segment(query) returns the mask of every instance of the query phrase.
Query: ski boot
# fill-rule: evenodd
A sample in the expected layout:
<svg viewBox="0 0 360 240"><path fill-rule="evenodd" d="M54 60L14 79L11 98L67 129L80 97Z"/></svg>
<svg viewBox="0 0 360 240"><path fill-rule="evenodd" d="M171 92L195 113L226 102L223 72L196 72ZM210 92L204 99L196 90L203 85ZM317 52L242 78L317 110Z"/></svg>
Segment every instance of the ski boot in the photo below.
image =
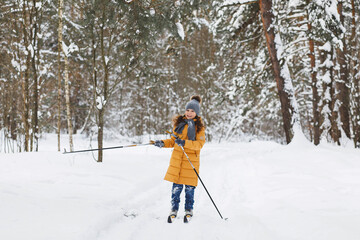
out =
<svg viewBox="0 0 360 240"><path fill-rule="evenodd" d="M176 219L177 215L177 210L171 210L171 212L169 214L167 221L169 223L171 223Z"/></svg>
<svg viewBox="0 0 360 240"><path fill-rule="evenodd" d="M191 210L185 210L184 223L186 223L190 222L191 219L193 215L193 211Z"/></svg>

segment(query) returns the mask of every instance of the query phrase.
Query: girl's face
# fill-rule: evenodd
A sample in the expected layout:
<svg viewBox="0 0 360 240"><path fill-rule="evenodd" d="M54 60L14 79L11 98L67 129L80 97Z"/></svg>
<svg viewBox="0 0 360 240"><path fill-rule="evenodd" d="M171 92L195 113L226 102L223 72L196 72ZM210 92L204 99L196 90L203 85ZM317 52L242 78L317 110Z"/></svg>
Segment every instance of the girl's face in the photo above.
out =
<svg viewBox="0 0 360 240"><path fill-rule="evenodd" d="M189 119L194 119L196 115L196 112L192 109L187 109L185 113L186 118Z"/></svg>

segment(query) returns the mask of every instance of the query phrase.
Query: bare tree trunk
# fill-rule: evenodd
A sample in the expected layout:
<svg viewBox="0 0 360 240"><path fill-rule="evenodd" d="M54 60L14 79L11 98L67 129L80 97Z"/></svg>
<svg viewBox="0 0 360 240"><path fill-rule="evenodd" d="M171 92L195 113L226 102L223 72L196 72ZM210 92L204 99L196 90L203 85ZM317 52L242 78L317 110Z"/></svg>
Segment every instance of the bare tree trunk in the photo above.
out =
<svg viewBox="0 0 360 240"><path fill-rule="evenodd" d="M313 97L312 101L313 107L313 120L314 140L314 144L317 145L320 143L320 119L319 102L320 98L318 93L317 74L315 63L315 57L314 42L311 38L309 41L310 57L311 70L312 88Z"/></svg>
<svg viewBox="0 0 360 240"><path fill-rule="evenodd" d="M360 81L359 77L357 78L354 77L354 101L355 102L354 107L354 113L353 120L354 124L353 128L354 134L354 143L355 147L360 148Z"/></svg>
<svg viewBox="0 0 360 240"><path fill-rule="evenodd" d="M0 137L4 137L0 140L0 152L2 152L2 146L5 153L8 152L7 143L10 139L9 140L8 134L10 127L11 121L10 117L10 113L9 113L11 108L10 101L11 97L10 90L11 92L10 86L10 82L8 81L4 82L0 80L0 106L1 104L0 113L0 131ZM1 70L0 68L0 72L1 74Z"/></svg>
<svg viewBox="0 0 360 240"><path fill-rule="evenodd" d="M335 93L335 86L334 81L335 83L334 76L334 70L332 66L330 69L330 76L331 80L332 81L327 84L327 88L329 89L330 95L329 107L331 111L331 115L329 116L330 124L331 122L330 134L333 141L340 145L340 141L341 133L339 129L338 122L338 116L339 114L336 108L336 103L337 99ZM334 51L333 48L331 54L332 59L333 59Z"/></svg>
<svg viewBox="0 0 360 240"><path fill-rule="evenodd" d="M288 67L286 66L281 66L278 56L278 51L275 40L276 36L275 34L274 23L273 19L274 17L272 10L272 0L260 0L259 3L264 32L266 37L267 46L272 64L274 75L277 83L277 87L280 100L281 104L281 109L283 120L283 125L285 132L286 139L287 143L290 143L293 136L292 127L294 122L293 119L295 111L293 104L292 105L291 100L295 101L295 99L292 90L285 84L291 84L285 81L285 77L282 71L282 67Z"/></svg>
<svg viewBox="0 0 360 240"><path fill-rule="evenodd" d="M30 105L29 92L30 70L31 54L28 48L29 46L29 42L27 29L29 24L27 23L28 17L27 8L26 10L26 5L24 2L23 7L23 18L22 22L23 28L23 37L25 48L27 49L26 66L25 74L24 79L22 83L23 106L23 115L22 115L24 127L24 133L25 137L24 146L24 151L28 152L29 151L30 129L29 119L30 113Z"/></svg>
<svg viewBox="0 0 360 240"><path fill-rule="evenodd" d="M39 135L38 116L39 103L38 100L39 96L38 92L38 77L36 67L35 59L32 60L32 65L34 77L33 90L33 99L32 118L32 139L36 140L35 141L34 143L35 147L35 151L38 151L38 141Z"/></svg>
<svg viewBox="0 0 360 240"><path fill-rule="evenodd" d="M58 14L59 18L58 23L58 90L57 103L58 107L57 126L57 131L58 147L58 151L60 151L61 145L60 141L61 125L61 82L62 78L61 73L61 62L62 42L62 10L63 12L62 5L62 0L59 0L59 5Z"/></svg>
<svg viewBox="0 0 360 240"><path fill-rule="evenodd" d="M101 103L101 106L97 108L98 110L98 148L101 149L103 148L103 139L104 123L104 119L105 107L107 102L108 94L108 90L109 74L108 63L106 59L106 56L104 42L104 24L101 25L100 33L101 57L104 70L104 79L102 92L103 96L98 97L98 101L102 102ZM98 154L98 162L102 162L103 160L103 151L99 149ZM103 6L103 19L105 19L106 10L105 3ZM110 47L111 49L111 44Z"/></svg>
<svg viewBox="0 0 360 240"><path fill-rule="evenodd" d="M96 106L96 110L94 111L98 110L96 102L98 96L97 92L98 84L97 77L96 58L96 46L95 31L95 27L93 24L92 29L92 55L93 73L92 72L93 80L93 89L94 105ZM103 158L102 150L99 150L98 153L98 162L102 162L102 156ZM98 130L98 149L100 145L102 146L102 141L99 141L99 134L101 135L102 133L103 132ZM99 121L97 122L98 126L99 126ZM100 138L102 139L102 135Z"/></svg>
<svg viewBox="0 0 360 240"><path fill-rule="evenodd" d="M17 101L18 95L17 91L18 87L16 82L15 80L11 80L11 102L12 104L10 116L11 121L10 128L11 134L11 138L12 140L16 140L17 138L17 116L18 112L17 105Z"/></svg>
<svg viewBox="0 0 360 240"><path fill-rule="evenodd" d="M32 57L32 65L34 82L33 85L33 98L32 119L32 137L35 141L35 151L38 151L39 125L38 127L38 116L39 102L38 77L36 66L36 59L37 53L39 50L37 38L39 20L38 15L38 11L36 7L36 0L33 0L33 10L35 14L35 20L38 22L31 24L33 25L33 29L32 30L34 33L32 41L33 43L34 53ZM33 148L33 143L31 148L32 150ZM37 46L36 48L34 47Z"/></svg>
<svg viewBox="0 0 360 240"><path fill-rule="evenodd" d="M346 58L346 48L345 37L343 37L342 42L343 46L342 48L338 47L337 50L337 59L340 66L340 81L337 82L336 86L339 91L338 98L340 102L339 113L340 113L340 117L342 124L342 128L349 139L351 138L350 131L350 116L349 111L350 113L349 86L349 75L348 66ZM344 25L344 17L342 13L342 9L343 5L342 1L338 1L338 11L342 25Z"/></svg>
<svg viewBox="0 0 360 240"><path fill-rule="evenodd" d="M70 151L73 151L73 137L72 118L71 114L70 97L70 87L69 82L68 65L68 58L67 53L64 52L65 72L65 95L66 103L67 119L68 127L69 139Z"/></svg>
<svg viewBox="0 0 360 240"><path fill-rule="evenodd" d="M65 88L65 96L66 104L67 120L69 139L70 151L73 151L73 135L71 111L70 100L70 88L69 83L68 64L69 66L68 59L68 52L65 51L61 41L61 48L64 55L65 69L64 68L65 74L65 82L64 80ZM63 4L63 0L59 0L59 23L62 22L62 14ZM59 26L59 30L62 31L62 28L60 29L61 24Z"/></svg>
<svg viewBox="0 0 360 240"><path fill-rule="evenodd" d="M310 53L309 55L310 59L312 87L313 99L312 97L313 113L313 126L314 136L314 144L317 145L320 143L320 118L319 103L320 99L318 91L317 71L316 68L315 50L314 46L315 44L313 39L309 38L309 47ZM312 29L312 25L308 17L308 29L310 33ZM307 0L307 4L309 4L311 0ZM307 16L309 17L309 13Z"/></svg>
<svg viewBox="0 0 360 240"><path fill-rule="evenodd" d="M323 108L327 107L327 111L324 114L326 119L328 119L324 121L329 123L327 124L329 125L323 126L323 131L326 131L330 136L333 141L340 145L339 139L340 137L340 131L337 124L338 114L337 109L336 111L335 105L337 100L335 94L334 81L335 83L334 76L334 61L333 57L334 53L334 49L332 47L329 49L325 48L320 52L321 64L323 69L323 73L326 79L323 84L324 104ZM331 66L327 66L331 64Z"/></svg>
<svg viewBox="0 0 360 240"><path fill-rule="evenodd" d="M350 42L350 49L351 47L350 53L351 59L350 63L351 77L353 81L352 89L353 99L353 114L352 118L354 138L354 146L360 148L360 83L360 74L357 74L360 66L359 65L360 53L358 47L356 28L357 28L356 17L355 4L354 0L351 0L352 14L352 22Z"/></svg>
<svg viewBox="0 0 360 240"><path fill-rule="evenodd" d="M99 117L98 124L98 147L100 150L98 152L98 162L102 162L103 160L103 151L101 150L103 147L103 137L104 119L104 109L98 109L98 119Z"/></svg>

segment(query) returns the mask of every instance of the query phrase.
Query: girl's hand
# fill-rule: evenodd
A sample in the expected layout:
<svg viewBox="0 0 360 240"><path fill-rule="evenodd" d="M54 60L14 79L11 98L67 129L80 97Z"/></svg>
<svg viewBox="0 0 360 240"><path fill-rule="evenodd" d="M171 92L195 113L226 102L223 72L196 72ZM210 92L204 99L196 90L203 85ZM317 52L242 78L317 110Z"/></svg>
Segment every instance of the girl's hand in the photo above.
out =
<svg viewBox="0 0 360 240"><path fill-rule="evenodd" d="M161 148L164 147L164 142L161 140L156 140L154 144L154 146Z"/></svg>
<svg viewBox="0 0 360 240"><path fill-rule="evenodd" d="M179 139L179 138L175 140L175 143L180 146L183 147L184 147L185 143L185 140Z"/></svg>

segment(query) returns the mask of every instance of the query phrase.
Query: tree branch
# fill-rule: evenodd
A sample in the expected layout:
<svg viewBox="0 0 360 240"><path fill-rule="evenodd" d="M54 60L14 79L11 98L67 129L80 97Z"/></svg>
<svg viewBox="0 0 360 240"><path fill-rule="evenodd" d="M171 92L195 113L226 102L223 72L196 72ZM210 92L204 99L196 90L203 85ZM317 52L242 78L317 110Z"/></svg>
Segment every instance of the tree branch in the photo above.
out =
<svg viewBox="0 0 360 240"><path fill-rule="evenodd" d="M258 3L259 1L257 0L253 1L255 0L250 0L246 2L240 2L242 1L232 3L230 4L225 4L220 7L220 9L225 8L223 7L228 7L239 6L249 4Z"/></svg>

